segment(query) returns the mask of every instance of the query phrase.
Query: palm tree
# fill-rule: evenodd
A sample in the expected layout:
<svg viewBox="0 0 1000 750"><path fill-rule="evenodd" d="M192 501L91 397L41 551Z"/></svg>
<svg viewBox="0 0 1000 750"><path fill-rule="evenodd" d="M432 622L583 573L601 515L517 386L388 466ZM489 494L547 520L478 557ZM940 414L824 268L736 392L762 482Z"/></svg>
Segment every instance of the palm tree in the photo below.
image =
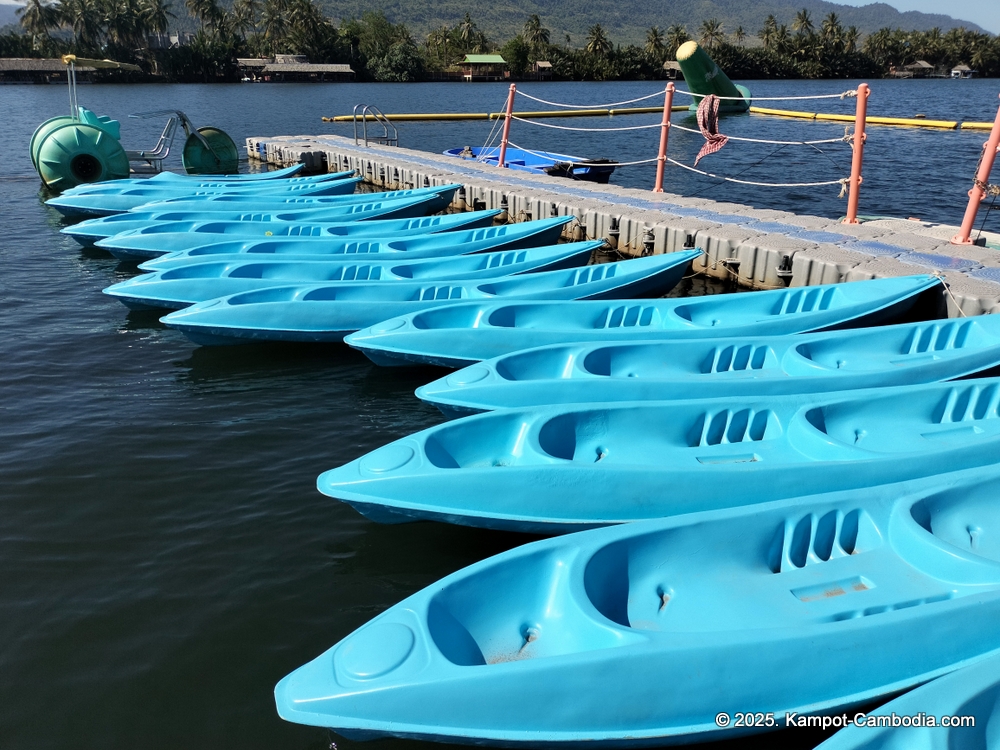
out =
<svg viewBox="0 0 1000 750"><path fill-rule="evenodd" d="M311 0L290 0L287 12L288 25L293 28L305 28L322 25L325 21L317 6L312 3Z"/></svg>
<svg viewBox="0 0 1000 750"><path fill-rule="evenodd" d="M115 49L115 55L122 57L131 57L137 49L145 48L145 39L150 29L145 20L141 0L112 0L104 4L105 14L104 19L108 44Z"/></svg>
<svg viewBox="0 0 1000 750"><path fill-rule="evenodd" d="M836 13L830 12L824 19L821 25L821 33L824 45L832 49L839 49L843 43L843 29Z"/></svg>
<svg viewBox="0 0 1000 750"><path fill-rule="evenodd" d="M857 27L852 25L844 33L844 42L845 50L849 53L855 53L857 50L857 44L860 34L860 32Z"/></svg>
<svg viewBox="0 0 1000 750"><path fill-rule="evenodd" d="M884 27L869 35L865 41L864 46L864 51L869 55L881 66L887 66L889 62L887 59L891 40L891 29Z"/></svg>
<svg viewBox="0 0 1000 750"><path fill-rule="evenodd" d="M763 27L758 33L758 38L760 38L765 49L770 49L774 44L774 39L778 26L775 16L772 14L767 16Z"/></svg>
<svg viewBox="0 0 1000 750"><path fill-rule="evenodd" d="M265 0L260 19L260 25L269 51L273 54L281 49L288 27L285 14L288 6L284 0Z"/></svg>
<svg viewBox="0 0 1000 750"><path fill-rule="evenodd" d="M524 25L522 33L522 36L533 52L536 54L550 44L550 33L549 29L542 27L540 19L537 14L531 14Z"/></svg>
<svg viewBox="0 0 1000 750"><path fill-rule="evenodd" d="M429 33L427 37L427 43L428 50L433 49L435 57L440 61L442 65L448 65L448 48L450 40L450 28L444 25L443 27Z"/></svg>
<svg viewBox="0 0 1000 750"><path fill-rule="evenodd" d="M490 51L491 46L489 41L484 32L477 30L471 42L470 52L474 54L482 54Z"/></svg>
<svg viewBox="0 0 1000 750"><path fill-rule="evenodd" d="M185 5L191 15L198 19L203 27L208 26L214 28L219 24L223 16L223 11L215 0L185 0Z"/></svg>
<svg viewBox="0 0 1000 750"><path fill-rule="evenodd" d="M989 65L990 53L988 43L989 37L985 39L978 39L979 43L975 45L970 60L970 65L974 70L983 71Z"/></svg>
<svg viewBox="0 0 1000 750"><path fill-rule="evenodd" d="M773 47L778 53L787 54L792 44L792 38L786 25L782 24L774 31L773 42Z"/></svg>
<svg viewBox="0 0 1000 750"><path fill-rule="evenodd" d="M942 55L942 37L940 28L935 27L928 31L915 36L914 52L920 59L924 59L933 64L937 64L940 60Z"/></svg>
<svg viewBox="0 0 1000 750"><path fill-rule="evenodd" d="M143 19L145 25L150 33L164 34L169 30L170 19L175 19L176 15L171 10L172 6L170 0L141 0L141 4Z"/></svg>
<svg viewBox="0 0 1000 750"><path fill-rule="evenodd" d="M32 50L42 50L50 45L49 31L58 27L60 23L60 15L57 7L41 0L28 0L26 5L18 9L16 13L20 18L21 25L32 38Z"/></svg>
<svg viewBox="0 0 1000 750"><path fill-rule="evenodd" d="M678 48L690 39L685 27L679 24L674 24L667 28L666 37L666 45L669 56L674 57Z"/></svg>
<svg viewBox="0 0 1000 750"><path fill-rule="evenodd" d="M232 18L233 26L240 34L245 41L248 32L256 32L261 9L260 4L255 0L234 0L232 11Z"/></svg>
<svg viewBox="0 0 1000 750"><path fill-rule="evenodd" d="M738 26L736 30L733 33L733 37L739 47L743 45L747 37L747 33L742 26Z"/></svg>
<svg viewBox="0 0 1000 750"><path fill-rule="evenodd" d="M710 49L714 48L716 44L724 39L723 24L718 20L714 18L702 22L700 29L701 39L701 44L705 47Z"/></svg>
<svg viewBox="0 0 1000 750"><path fill-rule="evenodd" d="M644 49L649 56L658 62L662 62L665 50L664 39L658 27L654 26L647 31L646 42Z"/></svg>
<svg viewBox="0 0 1000 750"><path fill-rule="evenodd" d="M458 25L459 38L465 49L471 47L474 41L477 30L476 24L472 20L470 14L466 12L464 18Z"/></svg>
<svg viewBox="0 0 1000 750"><path fill-rule="evenodd" d="M62 23L70 27L74 37L74 49L85 54L99 54L103 34L102 17L102 12L98 5L98 0L63 0L59 7L60 17Z"/></svg>
<svg viewBox="0 0 1000 750"><path fill-rule="evenodd" d="M613 48L613 47L599 24L596 24L588 30L588 40L585 49L587 53L601 57L606 56Z"/></svg>
<svg viewBox="0 0 1000 750"><path fill-rule="evenodd" d="M792 25L792 29L797 32L802 37L807 37L813 35L814 27L810 17L810 13L807 9L803 9L796 14L795 19Z"/></svg>

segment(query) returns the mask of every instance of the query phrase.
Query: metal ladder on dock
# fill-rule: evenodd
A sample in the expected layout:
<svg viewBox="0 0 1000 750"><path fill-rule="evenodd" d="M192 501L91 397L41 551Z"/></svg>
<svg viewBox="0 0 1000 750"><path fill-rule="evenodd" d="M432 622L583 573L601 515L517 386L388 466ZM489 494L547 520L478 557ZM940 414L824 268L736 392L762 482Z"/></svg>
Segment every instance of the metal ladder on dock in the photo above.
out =
<svg viewBox="0 0 1000 750"><path fill-rule="evenodd" d="M354 107L353 114L354 134L355 146L359 145L358 124L360 108L360 118L362 126L362 136L365 146L369 146L369 140L381 145L398 146L398 132L396 128L380 110L373 105L363 105L359 104ZM367 127L369 117L383 128L382 134L369 137Z"/></svg>

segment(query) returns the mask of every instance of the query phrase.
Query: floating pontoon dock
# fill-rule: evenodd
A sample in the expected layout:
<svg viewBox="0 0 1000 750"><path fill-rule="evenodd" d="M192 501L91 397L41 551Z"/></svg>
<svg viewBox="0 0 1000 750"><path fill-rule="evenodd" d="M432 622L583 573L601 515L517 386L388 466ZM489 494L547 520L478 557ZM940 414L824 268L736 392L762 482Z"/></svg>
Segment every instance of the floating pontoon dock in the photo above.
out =
<svg viewBox="0 0 1000 750"><path fill-rule="evenodd" d="M730 278L747 288L781 288L927 273L939 273L948 285L947 304L950 316L973 315L1000 311L1000 235L984 232L979 245L950 245L959 227L905 219L875 219L849 226L832 219L634 189L581 182L508 170L400 147L356 144L351 139L331 135L247 138L248 156L280 166L302 162L315 171L356 170L369 184L385 190L462 183L451 209L464 210L506 208L510 222L568 214L578 218L564 229L565 239L604 238L624 256L672 252L696 246L705 252L693 270L722 279Z"/></svg>

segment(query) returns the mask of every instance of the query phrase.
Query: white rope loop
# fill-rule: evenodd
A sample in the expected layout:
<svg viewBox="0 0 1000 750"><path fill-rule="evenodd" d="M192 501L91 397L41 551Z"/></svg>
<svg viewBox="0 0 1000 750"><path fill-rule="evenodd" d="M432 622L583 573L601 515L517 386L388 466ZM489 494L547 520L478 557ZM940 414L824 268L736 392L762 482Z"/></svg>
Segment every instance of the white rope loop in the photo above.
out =
<svg viewBox="0 0 1000 750"><path fill-rule="evenodd" d="M586 105L555 102L533 96L517 88L515 93L528 99L551 106L569 109L595 109L610 108L635 103L661 96L665 93L661 90L648 95L627 100L600 104L592 104ZM857 96L857 90L849 90L836 94L777 97L751 97L752 101L781 101L852 98ZM674 93L695 97L705 96L702 94L696 94L677 88ZM744 101L746 97L729 97L719 96L718 98L724 100Z"/></svg>
<svg viewBox="0 0 1000 750"><path fill-rule="evenodd" d="M960 303L952 291L945 275L943 271L939 270L935 270L930 274L940 279L947 293L954 303L957 310L961 317L967 317L967 315L962 308Z"/></svg>
<svg viewBox="0 0 1000 750"><path fill-rule="evenodd" d="M654 158L630 162L609 162L575 161L564 162L576 166L608 166L612 165L616 167L632 166L658 162L658 156ZM511 141L507 141L509 145L525 152L541 158L550 158L552 154L547 154L531 150L518 145Z"/></svg>
<svg viewBox="0 0 1000 750"><path fill-rule="evenodd" d="M678 161L668 157L666 161L684 169L712 178L740 184L765 187L814 187L849 184L849 178L844 178L837 180L820 182L804 183L770 183L742 180L718 175L701 170L684 164Z"/></svg>
<svg viewBox="0 0 1000 750"><path fill-rule="evenodd" d="M843 99L857 96L857 90L849 90L839 94L796 96L780 97L762 97L750 96L752 102L769 101L782 101L805 100L830 99ZM674 93L695 97L704 97L704 94L695 94L685 90L677 89ZM737 97L718 96L717 98L721 100L746 101L746 97L739 96Z"/></svg>
<svg viewBox="0 0 1000 750"><path fill-rule="evenodd" d="M512 115L511 119L517 121L542 127L560 130L586 132L606 132L629 131L650 129L654 128L658 129L662 127L660 123L638 126L607 128L587 128L564 126L538 122L528 119Z"/></svg>
<svg viewBox="0 0 1000 750"><path fill-rule="evenodd" d="M602 104L583 105L560 103L546 100L530 95L519 89L515 89L515 93L528 99L547 105L569 109L597 109L610 108L623 105L635 103L657 97L662 96L664 92L661 90L645 96L627 100Z"/></svg>
<svg viewBox="0 0 1000 750"><path fill-rule="evenodd" d="M845 138L842 137L809 141L783 141L740 137L726 134L730 140L773 145L806 145L827 144L844 142ZM700 130L685 127L671 122L670 129L676 129L697 135L701 134Z"/></svg>

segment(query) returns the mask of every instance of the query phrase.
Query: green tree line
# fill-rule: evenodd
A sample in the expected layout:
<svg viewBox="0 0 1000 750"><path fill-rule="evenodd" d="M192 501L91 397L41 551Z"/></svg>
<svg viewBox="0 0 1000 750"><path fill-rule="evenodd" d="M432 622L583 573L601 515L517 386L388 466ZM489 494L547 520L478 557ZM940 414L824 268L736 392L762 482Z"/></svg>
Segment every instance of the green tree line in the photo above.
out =
<svg viewBox="0 0 1000 750"><path fill-rule="evenodd" d="M18 12L23 32L0 35L0 56L51 56L68 52L138 63L148 72L179 80L235 80L239 75L235 60L240 57L265 57L279 53L307 55L312 63L349 63L363 81L412 81L440 78L455 70L466 54L500 53L516 79L529 75L536 60L550 61L554 78L564 80L653 79L663 77L663 65L685 41L696 39L732 78L837 78L878 77L920 59L942 68L965 62L984 76L1000 76L1000 37L961 29L917 31L884 28L864 37L855 26L844 28L835 12L815 22L807 9L797 13L790 27L770 15L759 30L728 29L717 19L704 20L696 30L677 24L649 28L644 45L616 45L599 24L592 25L584 39L554 39L538 15L531 15L512 39L490 40L468 13L457 24L432 30L421 44L402 23L394 24L382 12L370 12L337 24L325 17L314 0L235 0L229 9L214 0L185 0L184 8L200 24L191 44L171 49L150 49L149 36L166 33L176 15L168 0L31 0Z"/></svg>

